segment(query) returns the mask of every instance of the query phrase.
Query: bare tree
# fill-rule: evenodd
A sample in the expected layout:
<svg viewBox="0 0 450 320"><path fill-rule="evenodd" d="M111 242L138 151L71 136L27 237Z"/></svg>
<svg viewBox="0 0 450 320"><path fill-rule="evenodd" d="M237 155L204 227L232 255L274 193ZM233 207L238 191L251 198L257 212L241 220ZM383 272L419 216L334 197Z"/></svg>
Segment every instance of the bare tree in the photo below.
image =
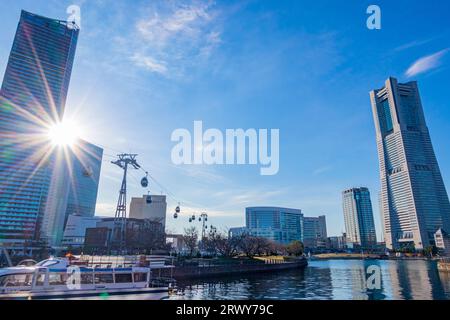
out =
<svg viewBox="0 0 450 320"><path fill-rule="evenodd" d="M254 239L252 239L254 243L254 251L255 255L261 255L265 254L266 255L270 255L271 253L271 242L265 238L259 237L251 237Z"/></svg>
<svg viewBox="0 0 450 320"><path fill-rule="evenodd" d="M192 257L194 253L198 243L198 231L196 227L191 227L189 228L185 228L184 231L183 240L189 250L189 255Z"/></svg>
<svg viewBox="0 0 450 320"><path fill-rule="evenodd" d="M304 246L302 242L300 241L294 241L287 245L286 248L287 252L289 255L300 256L303 254L304 250Z"/></svg>
<svg viewBox="0 0 450 320"><path fill-rule="evenodd" d="M227 257L233 257L238 255L239 253L239 239L233 238L227 238L223 237L218 243L218 249L221 254Z"/></svg>
<svg viewBox="0 0 450 320"><path fill-rule="evenodd" d="M238 237L238 246L242 253L246 255L246 256L250 258L254 257L257 253L258 246L256 242L254 237L248 234L243 234Z"/></svg>
<svg viewBox="0 0 450 320"><path fill-rule="evenodd" d="M218 243L220 236L215 230L210 230L206 237L201 240L201 248L213 256L216 256L218 252Z"/></svg>
<svg viewBox="0 0 450 320"><path fill-rule="evenodd" d="M208 239L211 250L210 252L214 252L215 254L219 254L225 257L233 257L237 255L239 251L239 246L238 248L239 243L238 239L234 237L229 238L225 235L221 233L213 232L215 233L211 233Z"/></svg>

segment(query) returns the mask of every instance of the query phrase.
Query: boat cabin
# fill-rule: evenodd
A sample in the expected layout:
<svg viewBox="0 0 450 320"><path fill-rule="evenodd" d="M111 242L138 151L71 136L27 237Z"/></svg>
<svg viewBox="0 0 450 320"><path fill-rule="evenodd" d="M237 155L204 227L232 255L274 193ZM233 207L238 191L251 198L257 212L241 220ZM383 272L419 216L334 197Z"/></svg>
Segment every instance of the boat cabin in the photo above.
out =
<svg viewBox="0 0 450 320"><path fill-rule="evenodd" d="M29 292L49 292L54 291L87 290L122 289L144 288L149 287L151 276L150 268L144 267L104 268L94 268L79 266L69 265L67 259L49 259L41 262L32 267L16 267L0 269L0 294L5 293L28 291Z"/></svg>

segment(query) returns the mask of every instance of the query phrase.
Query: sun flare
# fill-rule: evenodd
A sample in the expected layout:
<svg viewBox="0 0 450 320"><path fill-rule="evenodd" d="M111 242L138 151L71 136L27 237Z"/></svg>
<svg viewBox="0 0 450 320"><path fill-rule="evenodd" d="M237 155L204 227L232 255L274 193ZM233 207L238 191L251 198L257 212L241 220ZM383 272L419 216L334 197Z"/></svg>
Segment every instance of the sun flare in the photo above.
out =
<svg viewBox="0 0 450 320"><path fill-rule="evenodd" d="M49 128L48 133L48 137L51 142L54 146L62 146L71 147L75 144L79 137L79 129L77 125L72 121L64 121L55 124Z"/></svg>

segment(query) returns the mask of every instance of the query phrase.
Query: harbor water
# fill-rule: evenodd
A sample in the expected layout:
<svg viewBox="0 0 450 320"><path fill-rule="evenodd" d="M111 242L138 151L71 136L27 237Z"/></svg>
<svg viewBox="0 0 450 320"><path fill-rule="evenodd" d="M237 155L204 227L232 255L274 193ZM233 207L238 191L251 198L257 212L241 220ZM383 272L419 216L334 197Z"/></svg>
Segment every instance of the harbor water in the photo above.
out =
<svg viewBox="0 0 450 320"><path fill-rule="evenodd" d="M254 299L273 299L290 300L294 299L343 300L365 300L369 299L378 300L430 300L435 299L446 300L450 299L450 273L438 271L436 262L421 260L311 260L307 268L270 273L249 274L216 278L208 278L178 281L179 295L170 299L203 300ZM380 281L374 281L374 276Z"/></svg>

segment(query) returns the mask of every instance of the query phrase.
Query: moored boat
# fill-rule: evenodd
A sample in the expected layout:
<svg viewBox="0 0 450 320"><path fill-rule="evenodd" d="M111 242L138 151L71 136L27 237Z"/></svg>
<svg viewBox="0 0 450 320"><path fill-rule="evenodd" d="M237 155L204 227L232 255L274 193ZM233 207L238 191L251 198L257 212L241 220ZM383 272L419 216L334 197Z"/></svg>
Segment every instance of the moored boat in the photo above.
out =
<svg viewBox="0 0 450 320"><path fill-rule="evenodd" d="M163 269L172 268L171 264L166 266L161 260L155 262L147 261L149 263L131 263L124 260L115 259L121 264L114 263L113 259L106 259L105 265L92 258L93 264L85 259L56 258L51 258L31 266L22 266L0 269L0 299L29 300L92 299L104 299L157 300L168 298L170 293L175 291L175 281L170 278L163 278L155 275Z"/></svg>

